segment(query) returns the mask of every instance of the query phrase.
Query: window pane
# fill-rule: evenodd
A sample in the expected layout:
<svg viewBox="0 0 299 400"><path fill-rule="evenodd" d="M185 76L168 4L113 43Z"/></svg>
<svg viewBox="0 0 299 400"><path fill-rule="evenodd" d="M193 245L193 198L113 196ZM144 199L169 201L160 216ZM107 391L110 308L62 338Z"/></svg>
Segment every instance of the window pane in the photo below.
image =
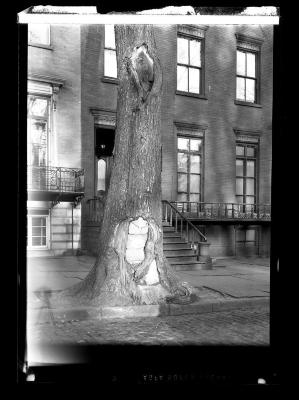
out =
<svg viewBox="0 0 299 400"><path fill-rule="evenodd" d="M236 241L245 241L246 235L245 237L245 232L247 232L243 229L237 229L236 232Z"/></svg>
<svg viewBox="0 0 299 400"><path fill-rule="evenodd" d="M117 66L116 55L116 51L112 50L105 50L104 65L104 75L107 76L115 78L117 78Z"/></svg>
<svg viewBox="0 0 299 400"><path fill-rule="evenodd" d="M200 67L201 65L201 42L196 40L190 40L190 65L192 65Z"/></svg>
<svg viewBox="0 0 299 400"><path fill-rule="evenodd" d="M178 174L178 191L181 192L187 192L187 174Z"/></svg>
<svg viewBox="0 0 299 400"><path fill-rule="evenodd" d="M187 172L187 162L188 158L187 154L183 153L178 153L178 171L181 172Z"/></svg>
<svg viewBox="0 0 299 400"><path fill-rule="evenodd" d="M255 155L255 148L253 147L247 147L246 150L246 155L250 157L254 157Z"/></svg>
<svg viewBox="0 0 299 400"><path fill-rule="evenodd" d="M195 193L199 193L200 191L200 175L195 175L191 174L190 177L190 192Z"/></svg>
<svg viewBox="0 0 299 400"><path fill-rule="evenodd" d="M249 229L247 230L246 231L246 241L255 241L256 239L256 230L254 229Z"/></svg>
<svg viewBox="0 0 299 400"><path fill-rule="evenodd" d="M245 53L240 51L237 51L237 75L245 75Z"/></svg>
<svg viewBox="0 0 299 400"><path fill-rule="evenodd" d="M237 145L236 148L236 154L239 156L244 156L244 146Z"/></svg>
<svg viewBox="0 0 299 400"><path fill-rule="evenodd" d="M97 176L97 190L101 190L105 191L105 187L106 169L106 164L105 160L102 159L98 161Z"/></svg>
<svg viewBox="0 0 299 400"><path fill-rule="evenodd" d="M28 39L29 43L43 44L48 45L50 44L50 25L48 24L28 24Z"/></svg>
<svg viewBox="0 0 299 400"><path fill-rule="evenodd" d="M32 227L32 236L42 236L41 231L42 228L38 227Z"/></svg>
<svg viewBox="0 0 299 400"><path fill-rule="evenodd" d="M46 237L42 237L42 238L41 242L42 246L46 246Z"/></svg>
<svg viewBox="0 0 299 400"><path fill-rule="evenodd" d="M178 63L188 64L188 40L187 40L183 38L178 38L177 43L177 59Z"/></svg>
<svg viewBox="0 0 299 400"><path fill-rule="evenodd" d="M243 160L241 160L237 159L236 162L236 175L239 176L243 176L244 172L244 167L243 169L244 164Z"/></svg>
<svg viewBox="0 0 299 400"><path fill-rule="evenodd" d="M105 25L105 47L107 47L115 49L115 38L114 25Z"/></svg>
<svg viewBox="0 0 299 400"><path fill-rule="evenodd" d="M246 204L255 204L255 197L253 196L246 196Z"/></svg>
<svg viewBox="0 0 299 400"><path fill-rule="evenodd" d="M32 237L32 246L41 246L41 238L39 237Z"/></svg>
<svg viewBox="0 0 299 400"><path fill-rule="evenodd" d="M43 217L32 217L32 227L37 227L46 226L46 219Z"/></svg>
<svg viewBox="0 0 299 400"><path fill-rule="evenodd" d="M255 183L254 179L246 179L246 194L249 195L253 195L255 194L255 190L254 189Z"/></svg>
<svg viewBox="0 0 299 400"><path fill-rule="evenodd" d="M190 150L193 151L199 151L201 150L202 140L200 139L190 139Z"/></svg>
<svg viewBox="0 0 299 400"><path fill-rule="evenodd" d="M250 102L254 102L255 100L255 81L251 79L246 79L246 101Z"/></svg>
<svg viewBox="0 0 299 400"><path fill-rule="evenodd" d="M237 77L237 81L236 94L237 99L241 100L245 100L245 80L246 79Z"/></svg>
<svg viewBox="0 0 299 400"><path fill-rule="evenodd" d="M188 68L183 66L178 66L177 69L177 89L183 91L188 91Z"/></svg>
<svg viewBox="0 0 299 400"><path fill-rule="evenodd" d="M251 53L247 53L247 73L246 75L250 77L255 77L256 75L256 58L255 54Z"/></svg>
<svg viewBox="0 0 299 400"><path fill-rule="evenodd" d="M193 202L200 202L200 194L198 193L199 194L195 193L197 194L192 193L194 194L190 194L190 201Z"/></svg>
<svg viewBox="0 0 299 400"><path fill-rule="evenodd" d="M189 140L190 139L184 138L179 137L178 140L178 149L184 150L188 150L188 146Z"/></svg>
<svg viewBox="0 0 299 400"><path fill-rule="evenodd" d="M29 97L29 114L41 117L47 117L47 110L48 100L46 99L39 98Z"/></svg>
<svg viewBox="0 0 299 400"><path fill-rule="evenodd" d="M250 177L254 177L255 175L255 161L247 161L247 176Z"/></svg>
<svg viewBox="0 0 299 400"><path fill-rule="evenodd" d="M198 155L190 155L190 172L193 173L200 173L200 156Z"/></svg>
<svg viewBox="0 0 299 400"><path fill-rule="evenodd" d="M236 194L238 195L242 195L243 193L243 179L239 178L237 178L236 181Z"/></svg>
<svg viewBox="0 0 299 400"><path fill-rule="evenodd" d="M39 121L31 119L29 127L30 131L30 139L31 157L30 164L38 166L47 165L47 123L44 121Z"/></svg>
<svg viewBox="0 0 299 400"><path fill-rule="evenodd" d="M177 198L178 201L187 201L187 194L185 193L178 193Z"/></svg>
<svg viewBox="0 0 299 400"><path fill-rule="evenodd" d="M189 68L189 92L196 93L198 93L199 95L200 89L200 70L198 69L193 68Z"/></svg>
<svg viewBox="0 0 299 400"><path fill-rule="evenodd" d="M243 197L244 196L237 196L236 195L237 203L242 204L244 202Z"/></svg>

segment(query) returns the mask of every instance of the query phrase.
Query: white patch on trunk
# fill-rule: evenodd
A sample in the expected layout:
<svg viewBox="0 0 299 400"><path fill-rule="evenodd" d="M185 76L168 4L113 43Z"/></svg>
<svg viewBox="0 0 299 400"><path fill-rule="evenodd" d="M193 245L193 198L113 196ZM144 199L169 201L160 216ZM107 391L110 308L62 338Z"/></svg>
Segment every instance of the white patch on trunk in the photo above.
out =
<svg viewBox="0 0 299 400"><path fill-rule="evenodd" d="M148 225L147 221L140 217L138 219L131 222L129 226L129 234L147 234L148 232Z"/></svg>
<svg viewBox="0 0 299 400"><path fill-rule="evenodd" d="M153 260L149 267L149 269L147 273L144 277L143 279L147 285L152 285L159 282L159 275L157 269L156 261L154 260Z"/></svg>
<svg viewBox="0 0 299 400"><path fill-rule="evenodd" d="M147 239L148 233L148 225L147 221L140 217L138 219L131 222L129 226L129 230L126 247L126 259L128 263L133 264L137 264L142 262L145 258L144 249Z"/></svg>

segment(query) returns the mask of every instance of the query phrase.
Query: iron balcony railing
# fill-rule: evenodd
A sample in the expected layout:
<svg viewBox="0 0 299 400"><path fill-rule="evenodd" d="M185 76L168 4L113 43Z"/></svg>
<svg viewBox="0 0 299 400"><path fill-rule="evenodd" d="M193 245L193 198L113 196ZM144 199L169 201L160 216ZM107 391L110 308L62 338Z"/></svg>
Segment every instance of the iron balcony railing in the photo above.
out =
<svg viewBox="0 0 299 400"><path fill-rule="evenodd" d="M27 185L29 191L52 191L61 193L65 192L72 193L84 193L84 170L76 168L57 167L49 166L28 166Z"/></svg>
<svg viewBox="0 0 299 400"><path fill-rule="evenodd" d="M171 202L185 217L206 220L240 220L244 219L257 220L271 220L271 204L256 204L234 203L199 202L179 202Z"/></svg>
<svg viewBox="0 0 299 400"><path fill-rule="evenodd" d="M271 205L267 204L261 204L253 205L236 203L188 202L169 202L184 218L189 219L226 221L235 220L246 220L269 221L271 220ZM88 208L88 219L93 222L101 222L104 210L104 198L95 197L87 200ZM165 216L165 209L164 212L164 218Z"/></svg>

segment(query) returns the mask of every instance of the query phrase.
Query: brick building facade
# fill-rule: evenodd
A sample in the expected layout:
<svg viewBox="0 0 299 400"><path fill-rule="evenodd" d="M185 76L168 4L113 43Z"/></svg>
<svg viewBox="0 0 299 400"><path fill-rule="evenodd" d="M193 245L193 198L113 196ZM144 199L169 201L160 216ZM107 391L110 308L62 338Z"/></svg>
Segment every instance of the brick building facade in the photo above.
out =
<svg viewBox="0 0 299 400"><path fill-rule="evenodd" d="M212 256L253 255L268 256L270 251L270 224L272 111L273 27L241 25L222 26L158 25L154 27L158 53L163 69L162 134L162 198L168 201L204 233L211 245L210 252ZM39 250L46 254L64 254L78 250L96 253L103 204L111 170L116 114L118 81L115 66L115 46L111 29L102 25L43 25L41 29L29 27L28 64L28 113L28 162L31 166L29 175L35 183L29 188L28 217L28 244L31 254Z"/></svg>

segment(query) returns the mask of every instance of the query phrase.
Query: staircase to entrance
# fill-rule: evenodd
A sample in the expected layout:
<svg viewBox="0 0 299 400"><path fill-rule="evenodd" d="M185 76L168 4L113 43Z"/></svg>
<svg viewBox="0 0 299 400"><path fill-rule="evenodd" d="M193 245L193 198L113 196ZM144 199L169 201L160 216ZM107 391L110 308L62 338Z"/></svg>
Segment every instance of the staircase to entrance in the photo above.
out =
<svg viewBox="0 0 299 400"><path fill-rule="evenodd" d="M200 230L189 221L177 210L177 208L167 201L163 201L163 248L164 254L174 270L189 270L212 269L212 263L211 258L209 255L209 244L206 237L202 233Z"/></svg>

